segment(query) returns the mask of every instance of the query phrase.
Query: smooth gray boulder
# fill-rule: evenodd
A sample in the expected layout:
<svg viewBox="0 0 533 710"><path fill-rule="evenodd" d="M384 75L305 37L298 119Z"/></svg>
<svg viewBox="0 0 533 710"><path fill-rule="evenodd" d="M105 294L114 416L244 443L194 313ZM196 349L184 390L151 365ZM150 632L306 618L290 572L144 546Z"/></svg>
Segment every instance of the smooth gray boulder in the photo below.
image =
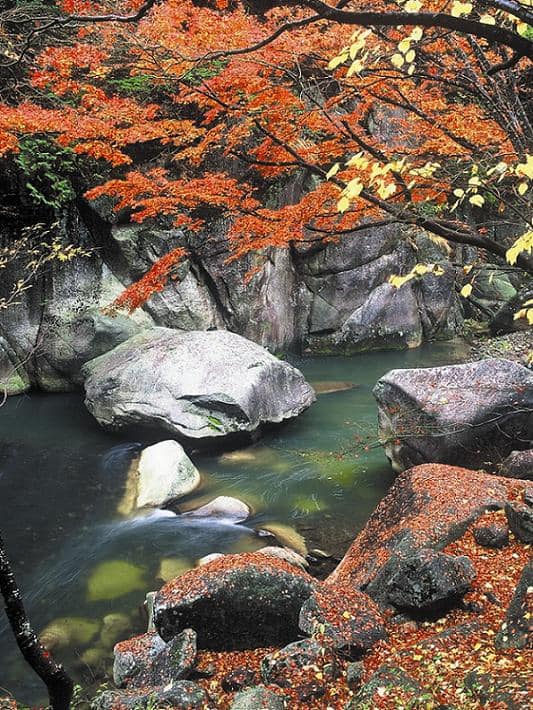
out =
<svg viewBox="0 0 533 710"><path fill-rule="evenodd" d="M243 501L229 496L218 496L204 505L193 510L182 513L182 517L195 518L205 518L234 523L244 522L250 515L250 508Z"/></svg>
<svg viewBox="0 0 533 710"><path fill-rule="evenodd" d="M200 483L201 479L200 474L179 443L172 440L160 442L143 450L139 459L137 466L139 476L136 506L140 508L145 507L160 507L193 491Z"/></svg>
<svg viewBox="0 0 533 710"><path fill-rule="evenodd" d="M87 408L104 428L116 430L136 425L164 430L191 440L218 438L233 434L256 431L262 424L279 422L297 416L315 400L314 392L298 370L267 352L264 348L228 331L194 331L183 333L164 328L154 328L134 336L108 353L89 362L83 368Z"/></svg>
<svg viewBox="0 0 533 710"><path fill-rule="evenodd" d="M462 466L468 468L492 468L514 449L533 448L533 372L515 362L497 359L490 359L459 365L421 369L392 370L379 380L374 389L374 395L378 403L379 435L394 469L399 472L416 465L431 462Z"/></svg>

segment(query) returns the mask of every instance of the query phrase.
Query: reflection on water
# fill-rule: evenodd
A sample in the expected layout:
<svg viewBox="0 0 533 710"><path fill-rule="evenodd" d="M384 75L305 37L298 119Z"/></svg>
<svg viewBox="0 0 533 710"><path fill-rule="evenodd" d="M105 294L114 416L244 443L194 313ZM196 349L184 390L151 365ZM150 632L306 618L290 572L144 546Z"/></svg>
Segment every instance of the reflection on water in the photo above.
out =
<svg viewBox="0 0 533 710"><path fill-rule="evenodd" d="M300 417L266 436L256 445L226 453L191 455L202 474L203 486L183 505L200 504L220 494L242 498L253 510L252 518L242 525L183 517L166 510L125 520L115 512L124 492L127 469L143 443L103 432L84 409L81 394L35 395L11 398L0 411L0 524L34 627L46 630L55 652L77 679L87 684L100 676L109 666L113 642L143 629L142 603L146 592L159 587L169 570L184 570L209 553L254 550L266 543L252 529L272 521L295 527L306 537L309 547L327 548L336 553L344 551L355 533L361 528L393 478L382 450L356 445L360 437L374 441L376 412L371 390L377 379L391 368L451 363L458 355L451 344L439 344L401 353L376 353L348 358L311 358L295 362L310 382L321 383L318 401ZM4 619L0 617L0 686L29 704L43 700L42 686L21 660ZM51 623L63 617L62 626Z"/></svg>

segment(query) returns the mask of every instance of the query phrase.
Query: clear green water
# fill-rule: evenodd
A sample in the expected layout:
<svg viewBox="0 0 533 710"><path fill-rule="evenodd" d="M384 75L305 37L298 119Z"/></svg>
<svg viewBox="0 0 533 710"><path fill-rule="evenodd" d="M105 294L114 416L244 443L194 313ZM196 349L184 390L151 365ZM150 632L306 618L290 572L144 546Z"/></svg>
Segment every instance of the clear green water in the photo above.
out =
<svg viewBox="0 0 533 710"><path fill-rule="evenodd" d="M371 391L377 379L391 368L426 366L449 363L461 358L461 347L450 343L427 346L413 351L362 355L350 358L312 358L295 361L310 382L353 382L353 389L319 395L316 403L297 419L269 434L253 447L227 455L191 455L205 478L197 496L232 495L251 503L254 516L242 526L194 521L174 516L159 516L125 521L115 512L123 494L128 465L140 442L102 432L84 409L81 394L34 395L11 398L0 410L0 526L34 626L40 631L59 617L80 617L92 623L74 623L75 635L93 638L76 639L63 622L51 635L55 653L79 682L92 683L103 677L110 664L113 633L101 634L102 619L110 614L122 613L120 639L144 629L145 621L141 608L145 593L162 585L158 575L162 558L175 558L182 567L192 567L197 558L212 552L230 552L256 549L264 544L252 528L272 521L296 527L306 538L308 545L341 555L392 482L392 472L380 448L364 448L376 439L376 410ZM0 617L0 697L5 689L27 704L44 701L41 684L21 660L4 619ZM96 662L86 650L96 648L101 659Z"/></svg>

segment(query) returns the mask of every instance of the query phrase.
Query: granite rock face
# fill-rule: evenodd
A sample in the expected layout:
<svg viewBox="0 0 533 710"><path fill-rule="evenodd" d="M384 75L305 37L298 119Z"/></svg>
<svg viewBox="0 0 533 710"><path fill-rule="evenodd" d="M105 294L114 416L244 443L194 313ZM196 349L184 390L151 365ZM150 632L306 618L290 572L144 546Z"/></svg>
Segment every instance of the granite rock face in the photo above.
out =
<svg viewBox="0 0 533 710"><path fill-rule="evenodd" d="M445 255L418 234L406 241L400 228L388 226L360 231L333 244L300 243L291 250L265 250L228 264L227 237L229 223L214 220L201 243L164 223L140 225L122 222L105 204L80 202L63 213L58 230L61 242L85 249L89 255L69 262L54 262L16 305L0 313L0 384L10 395L34 388L58 392L81 387L80 369L84 363L104 353L145 328L160 326L182 331L228 329L276 352L289 350L317 353L348 353L366 350L412 347L428 339L453 337L462 319L461 305L452 287L456 272ZM189 256L180 263L163 290L153 295L143 307L132 313L111 314L106 309L125 288L142 277L164 254L178 247L187 247ZM392 273L404 273L422 258L441 263L446 274L439 279L429 276L416 285L393 291L387 281ZM23 264L14 263L3 274L0 296L23 274ZM302 187L295 185L278 196L282 203L299 198ZM0 240L11 238L2 226ZM256 273L248 283L245 277L252 269Z"/></svg>
<svg viewBox="0 0 533 710"><path fill-rule="evenodd" d="M262 424L278 423L298 415L315 400L314 392L297 369L275 357L256 344L228 331L194 331L183 333L164 328L153 328L135 336L108 353L87 363L83 369L87 408L104 428L117 430L133 426L161 429L186 440L211 439L234 434L255 432Z"/></svg>
<svg viewBox="0 0 533 710"><path fill-rule="evenodd" d="M425 463L441 463L475 468L492 467L514 449L531 447L533 434L533 373L525 367L507 360L490 359L459 365L390 371L378 381L373 393L377 401L380 439L385 442L385 451L395 470L400 471L415 465Z"/></svg>

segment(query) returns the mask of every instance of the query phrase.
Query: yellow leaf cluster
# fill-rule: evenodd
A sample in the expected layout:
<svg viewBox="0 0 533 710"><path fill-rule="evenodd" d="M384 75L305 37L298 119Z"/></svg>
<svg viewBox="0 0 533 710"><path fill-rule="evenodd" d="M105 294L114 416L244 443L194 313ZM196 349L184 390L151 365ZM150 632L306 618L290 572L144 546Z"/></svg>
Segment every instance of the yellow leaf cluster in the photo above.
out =
<svg viewBox="0 0 533 710"><path fill-rule="evenodd" d="M529 254L533 251L533 230L532 230L525 233L515 241L511 248L506 251L506 259L510 265L516 264L519 255L525 252Z"/></svg>
<svg viewBox="0 0 533 710"><path fill-rule="evenodd" d="M526 319L529 325L533 325L533 298L524 303L522 308L514 314L514 320L522 319Z"/></svg>
<svg viewBox="0 0 533 710"><path fill-rule="evenodd" d="M432 274L436 276L442 276L444 273L444 269L438 264L431 263L429 264L417 263L406 275L391 275L388 280L391 285L396 288L400 288L406 283L414 279L419 278L427 274Z"/></svg>

